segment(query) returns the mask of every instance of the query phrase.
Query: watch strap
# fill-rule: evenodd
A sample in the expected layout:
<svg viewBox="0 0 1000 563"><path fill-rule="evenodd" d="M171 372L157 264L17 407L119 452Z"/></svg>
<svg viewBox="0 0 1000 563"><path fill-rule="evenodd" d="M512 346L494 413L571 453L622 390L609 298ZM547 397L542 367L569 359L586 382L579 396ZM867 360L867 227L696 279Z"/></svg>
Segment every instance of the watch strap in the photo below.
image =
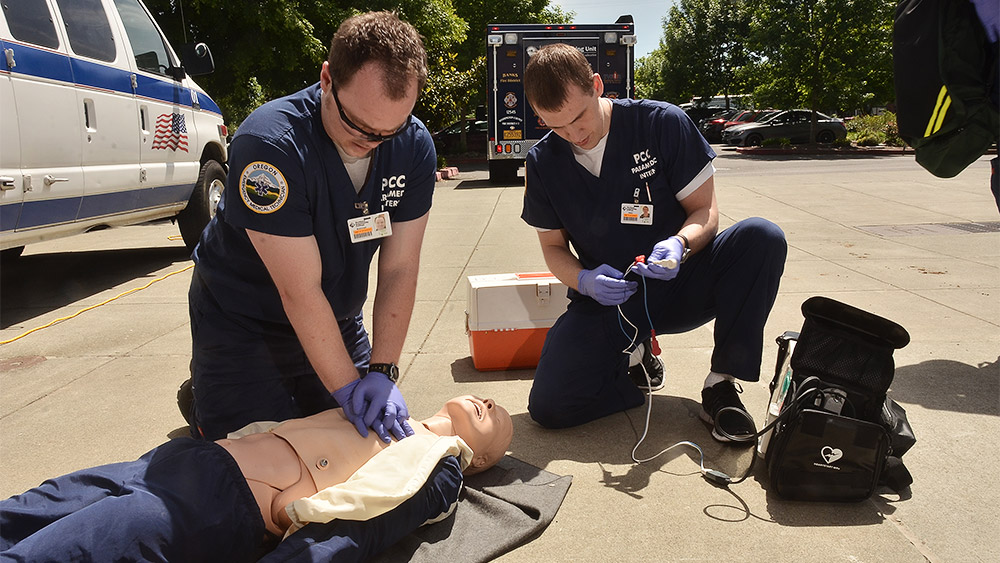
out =
<svg viewBox="0 0 1000 563"><path fill-rule="evenodd" d="M399 371L397 366L393 363L371 363L368 367L368 373L375 372L381 373L385 375L394 383L398 382Z"/></svg>

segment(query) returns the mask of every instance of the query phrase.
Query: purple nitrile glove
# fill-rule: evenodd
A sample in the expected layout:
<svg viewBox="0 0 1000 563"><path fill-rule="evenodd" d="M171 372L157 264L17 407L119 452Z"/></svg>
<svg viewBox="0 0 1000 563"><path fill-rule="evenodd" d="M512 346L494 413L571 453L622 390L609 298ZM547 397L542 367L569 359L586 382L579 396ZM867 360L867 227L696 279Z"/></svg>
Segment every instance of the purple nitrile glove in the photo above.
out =
<svg viewBox="0 0 1000 563"><path fill-rule="evenodd" d="M387 443L392 440L385 426L393 427L393 423L385 424L389 419L386 412L387 406L390 402L396 407L392 417L399 421L401 416L400 427L408 418L408 410L404 401L396 386L385 373L369 372L360 381L351 396L352 411L361 418L364 426L372 428L380 438ZM376 421L382 423L376 426ZM359 422L355 421L356 427Z"/></svg>
<svg viewBox="0 0 1000 563"><path fill-rule="evenodd" d="M606 263L592 270L582 270L578 275L578 290L585 295L591 297L601 304L607 306L622 304L637 291L638 283L634 281L626 281L622 279L624 274Z"/></svg>
<svg viewBox="0 0 1000 563"><path fill-rule="evenodd" d="M373 429L384 441L388 442L386 429L388 429L397 440L401 440L408 436L412 436L414 432L408 421L409 417L407 406L398 387L394 384L383 412L385 414L380 421L377 417L371 426Z"/></svg>
<svg viewBox="0 0 1000 563"><path fill-rule="evenodd" d="M679 271L680 265L684 250L684 243L679 237L673 236L656 244L645 263L636 264L633 268L636 272L644 277L668 281L676 277ZM674 268L670 268L650 262L657 261L666 261L673 260Z"/></svg>
<svg viewBox="0 0 1000 563"><path fill-rule="evenodd" d="M348 384L333 392L332 395L343 410L346 418L355 425L360 435L363 437L368 437L367 427L364 423L363 418L356 413L352 407L351 398L356 388L360 384L361 379L355 379Z"/></svg>

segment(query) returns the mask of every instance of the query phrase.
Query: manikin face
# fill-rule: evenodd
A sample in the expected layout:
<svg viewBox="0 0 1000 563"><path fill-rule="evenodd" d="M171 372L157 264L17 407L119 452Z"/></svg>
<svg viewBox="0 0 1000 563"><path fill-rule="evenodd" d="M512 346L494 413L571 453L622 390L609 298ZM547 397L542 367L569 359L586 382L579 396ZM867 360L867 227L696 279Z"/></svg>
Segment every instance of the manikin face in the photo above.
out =
<svg viewBox="0 0 1000 563"><path fill-rule="evenodd" d="M512 420L508 412L490 399L483 399L470 395L466 395L449 400L436 415L450 419L456 434L464 440L474 452L472 467L480 470L489 467L504 456L511 442L513 434Z"/></svg>
<svg viewBox="0 0 1000 563"><path fill-rule="evenodd" d="M321 70L320 81L322 92L322 119L325 131L344 152L353 157L364 157L381 142L369 140L359 129L374 135L392 135L408 123L418 94L416 79L411 80L406 95L399 100L392 100L383 91L382 71L373 62L363 65L347 84L333 84L328 62L324 62ZM355 127L348 124L341 116L342 112Z"/></svg>
<svg viewBox="0 0 1000 563"><path fill-rule="evenodd" d="M596 73L594 77L593 89L586 91L574 85L568 86L566 99L561 107L556 111L537 110L538 115L552 131L565 140L583 149L590 149L595 147L607 131L607 120L600 102L600 97L603 93L603 83Z"/></svg>

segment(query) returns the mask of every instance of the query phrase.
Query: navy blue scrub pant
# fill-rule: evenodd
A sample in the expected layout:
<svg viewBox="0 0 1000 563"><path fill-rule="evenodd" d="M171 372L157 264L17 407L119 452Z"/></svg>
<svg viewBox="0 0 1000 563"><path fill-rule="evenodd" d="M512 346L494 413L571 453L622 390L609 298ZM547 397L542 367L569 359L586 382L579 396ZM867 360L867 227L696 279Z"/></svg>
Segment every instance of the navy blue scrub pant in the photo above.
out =
<svg viewBox="0 0 1000 563"><path fill-rule="evenodd" d="M192 353L191 368L194 398L192 436L209 440L224 438L229 433L256 421L280 421L307 416L339 406L316 374L290 325L262 321L223 310L205 285L196 268L189 288L189 307L192 337ZM360 315L339 321L342 339L361 375L368 364L371 352L370 342Z"/></svg>
<svg viewBox="0 0 1000 563"><path fill-rule="evenodd" d="M137 461L94 467L49 480L36 488L0 502L0 561L86 561L91 562L148 561L182 563L309 562L351 563L369 560L426 522L448 511L458 500L464 480L456 457L443 458L417 493L392 510L366 521L335 520L326 524L310 523L281 542L267 532L257 503L236 462L224 448L213 443L181 437L152 450Z"/></svg>
<svg viewBox="0 0 1000 563"><path fill-rule="evenodd" d="M7 561L109 561L231 562L256 561L277 541L266 532L259 507L236 462L225 449L217 444L183 438L171 441L149 452L137 461L112 464L79 471L46 481L38 487L0 502L0 559Z"/></svg>
<svg viewBox="0 0 1000 563"><path fill-rule="evenodd" d="M714 336L715 343L710 369L746 381L757 381L760 376L764 326L777 294L787 250L784 234L779 227L763 219L751 218L737 223L719 234L708 247L693 255L681 266L677 278L667 281L628 277L639 281L639 289L622 307L622 311L640 331L636 343L649 339L650 317L658 335L687 332L715 319ZM601 305L589 297L578 295L548 332L529 396L529 413L537 423L552 428L575 426L643 404L645 396L627 376L628 355L621 352L631 343L634 329L620 319L617 307Z"/></svg>

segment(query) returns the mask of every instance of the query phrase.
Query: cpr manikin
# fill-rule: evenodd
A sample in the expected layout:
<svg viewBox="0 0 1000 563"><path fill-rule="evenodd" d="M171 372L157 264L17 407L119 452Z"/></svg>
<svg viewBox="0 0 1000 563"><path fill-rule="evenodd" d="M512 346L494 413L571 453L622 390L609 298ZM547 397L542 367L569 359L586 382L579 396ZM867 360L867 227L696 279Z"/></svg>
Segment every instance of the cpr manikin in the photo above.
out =
<svg viewBox="0 0 1000 563"><path fill-rule="evenodd" d="M187 438L171 439L136 460L88 468L55 478L0 503L0 560L144 560L251 563L266 557L278 560L309 555L317 560L368 560L429 520L434 522L450 514L459 498L463 475L485 470L503 457L514 433L508 412L491 401L467 395L449 400L438 413L422 421L409 420L416 434L386 445L374 432L363 439L339 408L308 417L258 425L237 436L212 442Z"/></svg>
<svg viewBox="0 0 1000 563"><path fill-rule="evenodd" d="M372 433L366 438L359 435L353 424L346 419L341 409L332 409L309 417L287 421L267 432L257 433L236 439L225 439L216 441L234 457L260 506L267 530L280 536L292 525L285 508L290 503L346 480L363 464L379 452L395 443L385 444ZM508 412L490 399L483 400L472 396L462 396L449 400L437 414L419 423L410 420L416 435L459 435L474 452L471 465L463 472L467 475L487 469L504 456L512 438L513 428Z"/></svg>

